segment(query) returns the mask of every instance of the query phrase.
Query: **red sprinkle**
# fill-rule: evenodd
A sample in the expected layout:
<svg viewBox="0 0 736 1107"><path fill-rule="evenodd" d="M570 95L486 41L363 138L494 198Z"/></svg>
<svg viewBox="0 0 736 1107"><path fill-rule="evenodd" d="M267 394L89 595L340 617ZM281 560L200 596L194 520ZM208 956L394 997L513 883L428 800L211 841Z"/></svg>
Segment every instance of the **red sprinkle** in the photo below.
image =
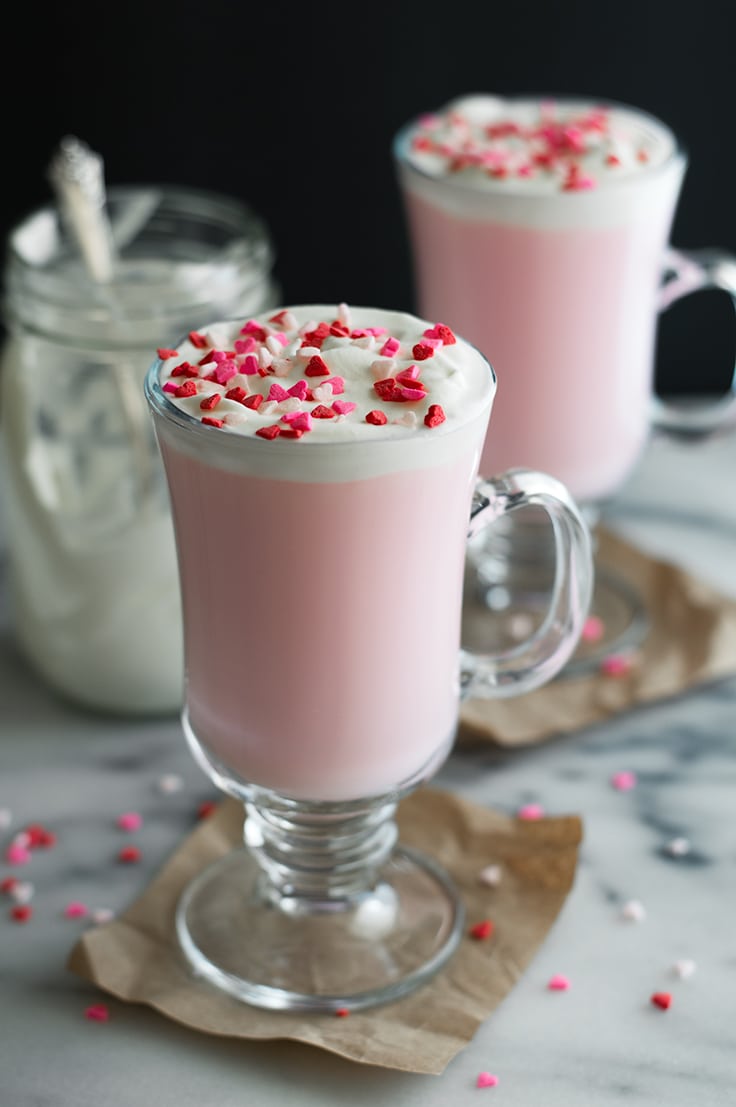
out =
<svg viewBox="0 0 736 1107"><path fill-rule="evenodd" d="M651 1003L661 1009L666 1010L672 1005L672 996L670 993L662 992L652 994L651 999Z"/></svg>
<svg viewBox="0 0 736 1107"><path fill-rule="evenodd" d="M316 327L314 331L308 332L303 336L302 346L312 346L320 348L324 340L330 333L330 326L323 322Z"/></svg>
<svg viewBox="0 0 736 1107"><path fill-rule="evenodd" d="M322 358L318 355L314 355L310 360L305 370L305 376L311 377L326 376L330 376L330 370Z"/></svg>
<svg viewBox="0 0 736 1107"><path fill-rule="evenodd" d="M193 380L188 380L177 388L175 394L177 398L185 398L193 396L197 394L197 388Z"/></svg>
<svg viewBox="0 0 736 1107"><path fill-rule="evenodd" d="M0 882L0 893L7 895L11 894L19 882L16 877L7 877Z"/></svg>
<svg viewBox="0 0 736 1107"><path fill-rule="evenodd" d="M157 348L157 352L158 356L161 360L166 360L170 358L178 356L178 351L174 349L166 348Z"/></svg>
<svg viewBox="0 0 736 1107"><path fill-rule="evenodd" d="M374 382L373 386L380 398L388 402L401 402L402 398L401 389L394 378L387 378Z"/></svg>
<svg viewBox="0 0 736 1107"><path fill-rule="evenodd" d="M434 330L437 337L440 338L444 345L451 345L456 343L456 338L452 330L446 325L439 323L435 325Z"/></svg>
<svg viewBox="0 0 736 1107"><path fill-rule="evenodd" d="M202 819L206 818L213 814L218 804L212 800L204 801L197 807L197 818Z"/></svg>
<svg viewBox="0 0 736 1107"><path fill-rule="evenodd" d="M90 1006L85 1009L85 1018L90 1021L105 1022L109 1020L109 1010L105 1005L100 1004Z"/></svg>
<svg viewBox="0 0 736 1107"><path fill-rule="evenodd" d="M433 347L420 343L414 345L412 350L413 356L417 361L423 361L433 356L434 352Z"/></svg>
<svg viewBox="0 0 736 1107"><path fill-rule="evenodd" d="M255 433L258 436L268 440L273 440L282 434L282 428L276 424L259 428Z"/></svg>
<svg viewBox="0 0 736 1107"><path fill-rule="evenodd" d="M436 427L445 421L446 417L441 405L435 404L431 404L424 418L424 424L430 428Z"/></svg>
<svg viewBox="0 0 736 1107"><path fill-rule="evenodd" d="M220 402L222 396L218 393L214 393L200 401L200 408L203 410L213 410Z"/></svg>
<svg viewBox="0 0 736 1107"><path fill-rule="evenodd" d="M283 309L275 314L275 315L269 318L269 322L278 325L282 325L285 319L288 314L288 309Z"/></svg>
<svg viewBox="0 0 736 1107"><path fill-rule="evenodd" d="M189 362L185 361L172 369L171 374L172 378L175 377L185 376L190 378L199 376L199 371L197 367L192 365Z"/></svg>
<svg viewBox="0 0 736 1107"><path fill-rule="evenodd" d="M484 940L490 938L494 932L494 924L490 919L486 919L474 925L469 930L469 935L476 940Z"/></svg>
<svg viewBox="0 0 736 1107"><path fill-rule="evenodd" d="M248 395L245 389L240 386L236 386L225 393L226 398L237 402L242 403Z"/></svg>
<svg viewBox="0 0 736 1107"><path fill-rule="evenodd" d="M224 420L217 418L206 416L201 419L201 421L203 424L219 428L223 426Z"/></svg>
<svg viewBox="0 0 736 1107"><path fill-rule="evenodd" d="M349 328L344 325L338 320L337 320L332 323L329 329L330 334L337 337L349 337L350 333Z"/></svg>
<svg viewBox="0 0 736 1107"><path fill-rule="evenodd" d="M136 863L141 860L142 855L140 850L137 846L129 845L122 848L118 853L117 858L119 862L128 864L132 863Z"/></svg>
<svg viewBox="0 0 736 1107"><path fill-rule="evenodd" d="M292 426L281 428L281 436L290 439L297 439L303 436L304 432L303 428L296 428Z"/></svg>
<svg viewBox="0 0 736 1107"><path fill-rule="evenodd" d="M311 410L312 417L319 419L330 419L336 417L336 412L329 407L322 404L319 404Z"/></svg>
<svg viewBox="0 0 736 1107"><path fill-rule="evenodd" d="M22 923L26 923L32 918L33 912L32 906L28 904L20 904L13 906L10 910L10 916L15 922Z"/></svg>
<svg viewBox="0 0 736 1107"><path fill-rule="evenodd" d="M246 397L242 402L244 406L257 411L263 401L263 396L259 392Z"/></svg>
<svg viewBox="0 0 736 1107"><path fill-rule="evenodd" d="M378 408L367 413L365 421L370 424L379 426L387 424L387 417L385 413Z"/></svg>
<svg viewBox="0 0 736 1107"><path fill-rule="evenodd" d="M342 1018L348 1017L350 1013L349 1008L339 1008L335 1010L335 1016Z"/></svg>
<svg viewBox="0 0 736 1107"><path fill-rule="evenodd" d="M188 337L190 342L195 348L202 349L207 348L210 344L207 338L203 335L195 331L190 331Z"/></svg>

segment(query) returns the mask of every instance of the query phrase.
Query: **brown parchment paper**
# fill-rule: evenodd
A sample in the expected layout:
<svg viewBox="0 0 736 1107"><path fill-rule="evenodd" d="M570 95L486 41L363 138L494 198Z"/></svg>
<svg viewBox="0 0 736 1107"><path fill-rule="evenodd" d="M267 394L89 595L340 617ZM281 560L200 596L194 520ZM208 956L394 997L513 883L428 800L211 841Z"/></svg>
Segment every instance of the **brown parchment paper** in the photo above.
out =
<svg viewBox="0 0 736 1107"><path fill-rule="evenodd" d="M243 806L226 798L213 815L197 826L130 909L111 923L86 931L73 948L67 967L120 1000L149 1005L166 1017L203 1033L245 1039L290 1039L316 1046L357 1062L418 1073L440 1074L507 994L527 966L560 911L574 879L583 826L577 816L547 818L534 822L519 820L469 802L446 792L425 787L401 801L397 817L401 842L434 856L453 876L467 911L467 926L490 917L496 926L491 940L478 941L466 934L451 961L430 981L405 999L344 1017L263 1011L241 1003L192 975L179 951L174 933L174 910L184 886L202 867L242 842ZM493 862L501 866L502 880L494 889L479 882L479 872Z"/></svg>
<svg viewBox="0 0 736 1107"><path fill-rule="evenodd" d="M486 740L502 746L525 746L602 721L614 714L689 690L699 684L736 674L736 602L676 566L646 554L615 534L600 530L597 556L602 564L620 574L641 594L650 622L649 634L634 656L634 666L626 676L609 677L598 672L574 677L563 676L530 693L507 700L468 699L462 706L457 744Z"/></svg>

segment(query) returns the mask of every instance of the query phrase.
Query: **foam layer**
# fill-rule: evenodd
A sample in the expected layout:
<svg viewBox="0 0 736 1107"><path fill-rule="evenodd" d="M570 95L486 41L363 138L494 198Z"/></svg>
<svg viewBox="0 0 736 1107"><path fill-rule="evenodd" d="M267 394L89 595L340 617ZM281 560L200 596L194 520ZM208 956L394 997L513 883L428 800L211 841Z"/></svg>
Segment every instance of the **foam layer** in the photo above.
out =
<svg viewBox="0 0 736 1107"><path fill-rule="evenodd" d="M610 227L651 216L678 188L686 160L671 130L652 116L624 105L603 105L580 99L555 102L536 98L505 99L484 94L456 99L437 111L409 122L396 137L394 149L404 189L462 220L480 220L543 228Z"/></svg>
<svg viewBox="0 0 736 1107"><path fill-rule="evenodd" d="M446 327L408 314L341 304L293 306L253 319L217 322L202 327L152 367L146 387L156 409L170 417L158 432L176 433L176 447L208 458L215 464L299 480L352 479L403 468L438 464L463 447L458 430L488 419L496 378L482 354ZM248 438L251 449L232 447L234 439Z"/></svg>

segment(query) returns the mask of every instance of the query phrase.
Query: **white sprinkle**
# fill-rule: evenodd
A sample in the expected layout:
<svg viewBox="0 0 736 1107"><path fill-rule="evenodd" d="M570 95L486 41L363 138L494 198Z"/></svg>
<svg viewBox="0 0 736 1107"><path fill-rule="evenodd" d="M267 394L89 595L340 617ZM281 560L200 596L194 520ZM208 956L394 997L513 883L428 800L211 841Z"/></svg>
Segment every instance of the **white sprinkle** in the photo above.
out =
<svg viewBox="0 0 736 1107"><path fill-rule="evenodd" d="M481 883L491 887L495 887L499 885L502 879L502 873L501 866L497 864L491 864L483 869L478 875L478 879Z"/></svg>
<svg viewBox="0 0 736 1107"><path fill-rule="evenodd" d="M372 362L370 367L371 373L376 380L380 380L392 376L395 368L395 361L392 357L385 359L379 359Z"/></svg>
<svg viewBox="0 0 736 1107"><path fill-rule="evenodd" d="M272 335L266 338L266 345L268 349L275 357L279 357L283 351L282 343L275 337Z"/></svg>
<svg viewBox="0 0 736 1107"><path fill-rule="evenodd" d="M180 791L183 787L184 782L182 777L176 774L166 774L159 778L158 785L158 790L164 794L172 794Z"/></svg>
<svg viewBox="0 0 736 1107"><path fill-rule="evenodd" d="M271 416L277 411L278 405L277 401L272 400L270 401L266 401L261 404L258 410L258 414L262 416Z"/></svg>
<svg viewBox="0 0 736 1107"><path fill-rule="evenodd" d="M281 413L286 413L300 411L302 410L302 401L295 396L291 396L286 400L278 401L278 411Z"/></svg>
<svg viewBox="0 0 736 1107"><path fill-rule="evenodd" d="M508 618L508 626L509 634L516 640L520 640L529 637L534 629L534 620L531 615L524 613L518 613Z"/></svg>
<svg viewBox="0 0 736 1107"><path fill-rule="evenodd" d="M258 355L259 367L263 369L267 369L270 367L273 360L273 354L267 349L265 345L263 345L259 348Z"/></svg>
<svg viewBox="0 0 736 1107"><path fill-rule="evenodd" d="M296 329L298 325L298 322L295 316L290 311L286 311L283 315L281 322L281 324L286 331L291 331Z"/></svg>
<svg viewBox="0 0 736 1107"><path fill-rule="evenodd" d="M14 836L12 840L12 845L17 846L23 849L27 849L31 843L31 838L29 834L24 831L21 831Z"/></svg>
<svg viewBox="0 0 736 1107"><path fill-rule="evenodd" d="M346 303L340 303L337 307L337 316L339 320L344 326L349 327L351 326L351 315L349 307Z"/></svg>
<svg viewBox="0 0 736 1107"><path fill-rule="evenodd" d="M374 336L370 335L365 335L353 340L353 345L360 348L371 350L375 347L376 343Z"/></svg>
<svg viewBox="0 0 736 1107"><path fill-rule="evenodd" d="M110 921L115 917L114 912L109 908L104 907L94 909L90 914L92 922L97 925L101 925Z"/></svg>
<svg viewBox="0 0 736 1107"><path fill-rule="evenodd" d="M621 911L622 917L629 921L638 922L643 921L646 917L646 910L640 901L636 900L631 900L624 904Z"/></svg>
<svg viewBox="0 0 736 1107"><path fill-rule="evenodd" d="M34 885L29 882L17 882L10 890L10 896L16 903L25 904L31 900L35 891Z"/></svg>
<svg viewBox="0 0 736 1107"><path fill-rule="evenodd" d="M668 854L672 856L683 856L689 853L691 848L689 840L683 837L677 837L668 842L665 848Z"/></svg>
<svg viewBox="0 0 736 1107"><path fill-rule="evenodd" d="M303 336L317 329L318 324L316 320L311 320L301 326L298 333Z"/></svg>
<svg viewBox="0 0 736 1107"><path fill-rule="evenodd" d="M309 361L312 357L320 355L320 350L318 347L306 346L301 346L296 352L296 357Z"/></svg>
<svg viewBox="0 0 736 1107"><path fill-rule="evenodd" d="M412 411L408 411L399 418L392 420L392 423L396 425L405 426L411 428L416 427L418 421L416 413Z"/></svg>
<svg viewBox="0 0 736 1107"><path fill-rule="evenodd" d="M6 808L0 808L0 829L6 829L12 824L12 814L10 810Z"/></svg>
<svg viewBox="0 0 736 1107"><path fill-rule="evenodd" d="M274 376L279 377L285 377L289 375L293 366L291 359L287 357L274 357L270 367Z"/></svg>
<svg viewBox="0 0 736 1107"><path fill-rule="evenodd" d="M675 974L681 979L688 979L696 972L696 964L694 961L687 959L683 959L675 962L672 967Z"/></svg>

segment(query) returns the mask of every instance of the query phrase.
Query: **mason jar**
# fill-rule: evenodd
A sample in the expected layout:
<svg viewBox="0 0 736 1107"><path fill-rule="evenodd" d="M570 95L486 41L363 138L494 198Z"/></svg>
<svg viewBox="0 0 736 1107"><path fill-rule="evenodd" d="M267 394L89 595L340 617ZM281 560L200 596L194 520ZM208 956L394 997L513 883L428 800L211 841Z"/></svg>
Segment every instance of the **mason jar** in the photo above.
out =
<svg viewBox="0 0 736 1107"><path fill-rule="evenodd" d="M143 392L143 378L159 347L178 344L187 333L217 318L246 317L275 306L280 292L272 276L274 253L268 228L254 212L234 198L186 188L135 186L109 188L108 209L117 259L112 283L93 283L53 206L33 212L9 234L5 253L3 322L6 330L0 363L0 470L12 627L20 652L49 685L80 705L117 714L177 713L183 698L182 630L176 556L166 483Z"/></svg>

